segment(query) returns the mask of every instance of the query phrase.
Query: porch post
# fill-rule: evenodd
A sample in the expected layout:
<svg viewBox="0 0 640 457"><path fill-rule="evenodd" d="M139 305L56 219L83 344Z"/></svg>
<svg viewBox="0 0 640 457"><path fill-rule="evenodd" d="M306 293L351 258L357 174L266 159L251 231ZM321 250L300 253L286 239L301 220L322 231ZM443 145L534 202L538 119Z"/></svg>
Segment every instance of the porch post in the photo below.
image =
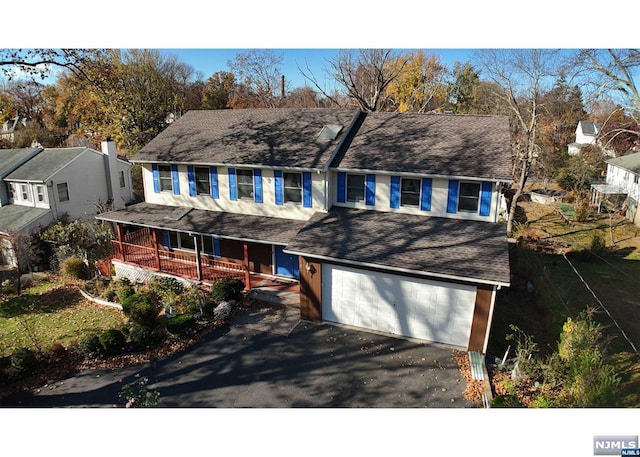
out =
<svg viewBox="0 0 640 457"><path fill-rule="evenodd" d="M249 255L248 257L248 246L246 242L243 242L243 255L244 259L245 279L245 290L249 290L251 289L250 278Z"/></svg>
<svg viewBox="0 0 640 457"><path fill-rule="evenodd" d="M202 279L201 260L200 255L200 248L197 235L190 235L194 237L195 256L196 260L197 278L198 281L201 281Z"/></svg>
<svg viewBox="0 0 640 457"><path fill-rule="evenodd" d="M152 229L151 231L154 250L154 252L156 267L160 272L161 270L160 259L158 245L157 235L157 231L156 229Z"/></svg>
<svg viewBox="0 0 640 457"><path fill-rule="evenodd" d="M123 241L123 224L117 222L116 227L116 231L119 248L122 256L122 261L126 263L126 255L124 250Z"/></svg>

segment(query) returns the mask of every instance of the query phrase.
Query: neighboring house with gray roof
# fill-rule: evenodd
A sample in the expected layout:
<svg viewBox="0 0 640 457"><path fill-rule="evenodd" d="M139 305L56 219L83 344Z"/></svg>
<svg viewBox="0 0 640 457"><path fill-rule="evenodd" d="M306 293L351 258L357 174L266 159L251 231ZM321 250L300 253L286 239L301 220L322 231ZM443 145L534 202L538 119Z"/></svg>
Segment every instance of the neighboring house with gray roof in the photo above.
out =
<svg viewBox="0 0 640 457"><path fill-rule="evenodd" d="M113 262L117 275L139 280L149 274L169 274L195 281L209 282L227 272L241 275L248 290L258 277L299 282L302 319L334 322L481 351L486 350L496 291L510 284L506 229L499 219L504 206L501 189L511 182L511 155L508 118L504 117L377 113L338 109L254 109L241 110L190 111L173 123L137 153L131 161L141 164L146 202L96 216L116 224L116 257Z"/></svg>
<svg viewBox="0 0 640 457"><path fill-rule="evenodd" d="M579 121L575 131L575 142L568 144L568 153L571 155L578 155L583 148L589 145L596 145L600 146L604 154L608 156L613 157L616 153L612 150L607 148L603 148L598 136L602 128L602 123L590 121Z"/></svg>
<svg viewBox="0 0 640 457"><path fill-rule="evenodd" d="M4 178L43 150L40 148L23 148L21 149L0 149L0 207L9 204L9 196L7 188L4 182Z"/></svg>
<svg viewBox="0 0 640 457"><path fill-rule="evenodd" d="M607 165L606 180L606 184L593 184L591 187L591 203L600 209L602 204L615 205L624 212L625 216L635 224L640 226L640 153L635 153L628 155L612 158L606 161Z"/></svg>
<svg viewBox="0 0 640 457"><path fill-rule="evenodd" d="M0 150L0 170L5 166L8 171L2 175L2 187L6 189L7 199L0 209L0 236L6 240L14 233L29 233L48 226L64 215L72 220L94 218L100 205L117 209L122 208L133 200L131 182L131 163L117 158L115 143L105 140L102 151L84 147L74 148L45 148L14 150ZM5 254L4 263L10 262Z"/></svg>

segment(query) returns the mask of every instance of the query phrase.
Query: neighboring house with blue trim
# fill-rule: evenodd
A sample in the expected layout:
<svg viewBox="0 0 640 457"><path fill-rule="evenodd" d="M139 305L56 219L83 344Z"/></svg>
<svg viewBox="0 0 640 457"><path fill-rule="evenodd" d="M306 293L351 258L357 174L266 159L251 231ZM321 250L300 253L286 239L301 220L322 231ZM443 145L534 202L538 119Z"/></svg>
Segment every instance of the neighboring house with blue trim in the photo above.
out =
<svg viewBox="0 0 640 457"><path fill-rule="evenodd" d="M511 182L511 155L508 119L504 117L377 113L340 109L256 109L238 110L191 111L182 116L137 153L132 161L141 165L146 202L97 216L117 226L115 267L117 275L141 279L149 272L170 274L208 283L227 272L244 280L246 288L252 288L252 276L264 276L300 281L301 318L316 321L327 321L484 351L486 347L497 289L510 285L506 226L498 220L504 205L501 190Z"/></svg>

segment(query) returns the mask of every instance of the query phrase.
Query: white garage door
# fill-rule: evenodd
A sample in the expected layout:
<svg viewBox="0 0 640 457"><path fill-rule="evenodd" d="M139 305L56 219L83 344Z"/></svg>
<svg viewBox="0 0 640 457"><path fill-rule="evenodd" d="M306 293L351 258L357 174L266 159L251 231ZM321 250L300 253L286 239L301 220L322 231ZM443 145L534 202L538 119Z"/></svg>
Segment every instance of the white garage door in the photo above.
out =
<svg viewBox="0 0 640 457"><path fill-rule="evenodd" d="M467 347L471 329L476 292L476 287L412 278L333 265L323 264L322 277L322 311L324 320L410 337L459 346Z"/></svg>

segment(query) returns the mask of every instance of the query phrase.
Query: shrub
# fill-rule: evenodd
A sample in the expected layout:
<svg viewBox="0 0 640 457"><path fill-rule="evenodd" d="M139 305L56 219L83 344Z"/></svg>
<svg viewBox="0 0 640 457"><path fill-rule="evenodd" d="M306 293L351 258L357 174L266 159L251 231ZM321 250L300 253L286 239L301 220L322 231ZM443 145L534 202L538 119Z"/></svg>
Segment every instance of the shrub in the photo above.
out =
<svg viewBox="0 0 640 457"><path fill-rule="evenodd" d="M103 348L97 335L89 335L80 340L78 348L79 352L84 355L97 355L101 353Z"/></svg>
<svg viewBox="0 0 640 457"><path fill-rule="evenodd" d="M161 296L168 293L172 293L176 295L180 295L184 290L184 284L177 279L172 277L154 276L148 283L149 289L154 292Z"/></svg>
<svg viewBox="0 0 640 457"><path fill-rule="evenodd" d="M12 294L16 292L15 286L11 280L7 279L0 284L0 294L8 295Z"/></svg>
<svg viewBox="0 0 640 457"><path fill-rule="evenodd" d="M516 395L510 394L505 395L501 395L494 397L491 401L490 406L496 408L520 408L524 406L520 401Z"/></svg>
<svg viewBox="0 0 640 457"><path fill-rule="evenodd" d="M596 253L600 253L606 250L606 243L604 238L602 234L601 233L597 231L593 233L592 239L590 245L590 249Z"/></svg>
<svg viewBox="0 0 640 457"><path fill-rule="evenodd" d="M83 259L80 257L72 256L68 257L62 261L60 266L62 274L70 277L76 279L87 279L87 269Z"/></svg>
<svg viewBox="0 0 640 457"><path fill-rule="evenodd" d="M135 293L121 300L123 311L127 317L137 325L152 328L156 326L158 316L159 312L155 305L152 304L150 298L145 293Z"/></svg>
<svg viewBox="0 0 640 457"><path fill-rule="evenodd" d="M115 329L109 329L100 334L99 339L100 344L104 350L105 354L112 354L121 351L125 347L126 343L126 339L124 335L121 330Z"/></svg>
<svg viewBox="0 0 640 457"><path fill-rule="evenodd" d="M116 282L116 291L119 299L121 303L127 298L135 293L135 290L129 279L125 277L126 278L119 278Z"/></svg>
<svg viewBox="0 0 640 457"><path fill-rule="evenodd" d="M37 368L38 362L35 353L29 349L24 347L22 347L14 350L11 356L11 366L15 369L21 374L31 374L35 372Z"/></svg>
<svg viewBox="0 0 640 457"><path fill-rule="evenodd" d="M148 327L136 325L132 327L129 331L129 336L132 342L136 347L141 348L151 347L157 345L162 339L162 333L157 329L152 329Z"/></svg>
<svg viewBox="0 0 640 457"><path fill-rule="evenodd" d="M180 314L168 319L167 320L167 329L170 333L180 335L185 335L188 331L194 327L196 322L194 316L190 314Z"/></svg>
<svg viewBox="0 0 640 457"><path fill-rule="evenodd" d="M55 361L59 361L63 359L67 356L68 352L66 348L59 342L54 342L48 351L49 358Z"/></svg>
<svg viewBox="0 0 640 457"><path fill-rule="evenodd" d="M117 296L117 294L115 290L111 288L105 289L104 296L107 301L113 302Z"/></svg>
<svg viewBox="0 0 640 457"><path fill-rule="evenodd" d="M211 287L211 293L214 300L218 302L232 300L238 300L241 298L241 294L244 289L244 283L239 280L231 278L221 278L214 282Z"/></svg>
<svg viewBox="0 0 640 457"><path fill-rule="evenodd" d="M576 221L581 222L586 222L590 220L594 215L592 210L589 206L588 201L582 199L575 208Z"/></svg>

